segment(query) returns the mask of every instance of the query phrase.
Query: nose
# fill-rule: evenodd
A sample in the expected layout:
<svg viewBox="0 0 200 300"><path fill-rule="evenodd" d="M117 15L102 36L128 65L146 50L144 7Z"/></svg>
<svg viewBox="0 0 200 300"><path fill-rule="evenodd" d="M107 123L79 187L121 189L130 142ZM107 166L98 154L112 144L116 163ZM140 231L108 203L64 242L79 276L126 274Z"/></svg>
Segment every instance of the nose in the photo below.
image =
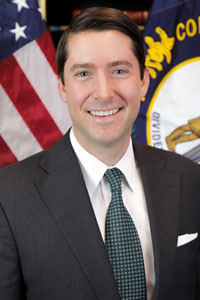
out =
<svg viewBox="0 0 200 300"><path fill-rule="evenodd" d="M113 99L114 92L113 87L112 81L109 77L108 75L103 72L99 72L97 75L95 82L94 94L94 98L97 100L104 100L104 101Z"/></svg>

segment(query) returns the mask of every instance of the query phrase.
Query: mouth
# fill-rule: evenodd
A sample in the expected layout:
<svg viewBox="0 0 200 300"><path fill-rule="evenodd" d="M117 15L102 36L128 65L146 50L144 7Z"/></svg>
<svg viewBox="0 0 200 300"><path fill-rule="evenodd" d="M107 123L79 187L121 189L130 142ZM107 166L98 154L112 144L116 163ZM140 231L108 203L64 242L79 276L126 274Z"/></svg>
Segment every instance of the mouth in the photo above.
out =
<svg viewBox="0 0 200 300"><path fill-rule="evenodd" d="M114 109L105 111L99 111L101 110L96 111L94 110L88 112L93 116L104 117L106 117L111 116L115 114L120 111L120 108L118 108Z"/></svg>

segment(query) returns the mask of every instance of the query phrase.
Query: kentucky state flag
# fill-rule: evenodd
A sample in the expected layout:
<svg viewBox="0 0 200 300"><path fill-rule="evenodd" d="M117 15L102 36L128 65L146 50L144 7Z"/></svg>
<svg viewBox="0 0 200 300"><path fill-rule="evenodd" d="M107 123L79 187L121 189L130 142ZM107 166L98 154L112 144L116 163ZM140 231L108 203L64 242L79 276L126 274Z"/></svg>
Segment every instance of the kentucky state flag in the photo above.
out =
<svg viewBox="0 0 200 300"><path fill-rule="evenodd" d="M145 32L146 58L146 65L149 69L150 75L150 87L145 99L142 101L140 113L135 123L136 135L136 139L145 144L179 153L199 163L200 163L200 0L154 0L146 26Z"/></svg>

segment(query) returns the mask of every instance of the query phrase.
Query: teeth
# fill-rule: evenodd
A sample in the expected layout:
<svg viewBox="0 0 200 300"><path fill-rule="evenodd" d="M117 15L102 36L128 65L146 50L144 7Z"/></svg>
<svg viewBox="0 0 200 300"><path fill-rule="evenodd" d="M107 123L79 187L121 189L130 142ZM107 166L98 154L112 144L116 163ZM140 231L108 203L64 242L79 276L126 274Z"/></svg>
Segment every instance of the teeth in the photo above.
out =
<svg viewBox="0 0 200 300"><path fill-rule="evenodd" d="M119 110L119 108L115 109L106 111L90 111L90 115L91 114L94 116L104 116L102 117L107 116L109 116L118 112Z"/></svg>

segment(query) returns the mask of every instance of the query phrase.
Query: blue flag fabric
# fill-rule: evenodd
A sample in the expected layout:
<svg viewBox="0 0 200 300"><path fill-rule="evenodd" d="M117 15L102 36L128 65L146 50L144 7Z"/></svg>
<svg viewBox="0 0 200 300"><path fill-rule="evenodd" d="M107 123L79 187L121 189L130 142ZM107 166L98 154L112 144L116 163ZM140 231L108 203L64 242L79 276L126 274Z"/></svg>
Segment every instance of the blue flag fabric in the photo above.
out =
<svg viewBox="0 0 200 300"><path fill-rule="evenodd" d="M25 2L27 1L11 0L1 0L0 3L0 45L8 45L5 47L0 47L0 61L7 57L20 48L30 42L41 36L45 32L47 28L45 23L42 19L37 0L31 1ZM20 36L24 37L26 38L20 38ZM34 19L34 24L32 23Z"/></svg>
<svg viewBox="0 0 200 300"><path fill-rule="evenodd" d="M150 77L150 86L146 98L142 100L140 113L135 123L136 137L141 143L176 152L200 163L200 102L199 98L200 72L200 1L196 0L154 0L146 26L144 34L146 51L146 65L149 69Z"/></svg>

